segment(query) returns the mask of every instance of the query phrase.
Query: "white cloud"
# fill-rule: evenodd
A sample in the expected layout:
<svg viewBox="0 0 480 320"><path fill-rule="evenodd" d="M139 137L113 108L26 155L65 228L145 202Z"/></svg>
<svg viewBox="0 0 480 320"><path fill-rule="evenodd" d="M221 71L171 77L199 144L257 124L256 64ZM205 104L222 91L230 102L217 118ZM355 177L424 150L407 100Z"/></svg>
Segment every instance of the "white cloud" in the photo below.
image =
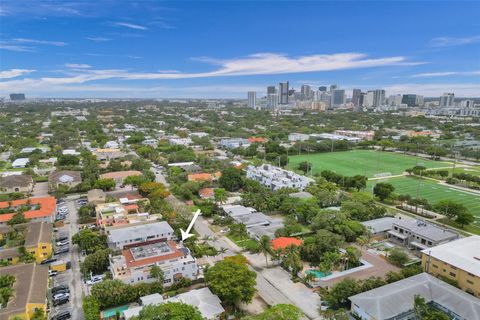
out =
<svg viewBox="0 0 480 320"><path fill-rule="evenodd" d="M431 39L428 45L431 47L446 47L463 45L475 43L480 42L480 36L474 36L470 37L439 37Z"/></svg>
<svg viewBox="0 0 480 320"><path fill-rule="evenodd" d="M8 79L13 78L27 74L35 71L36 70L26 69L9 69L11 70L6 70L0 71L0 79Z"/></svg>
<svg viewBox="0 0 480 320"><path fill-rule="evenodd" d="M0 50L4 50L16 52L35 52L35 48L27 46L21 45L12 44L10 43L0 42Z"/></svg>
<svg viewBox="0 0 480 320"><path fill-rule="evenodd" d="M91 41L98 42L105 42L113 40L114 39L102 37L86 37L86 39Z"/></svg>
<svg viewBox="0 0 480 320"><path fill-rule="evenodd" d="M114 23L115 26L119 26L126 27L131 29L140 30L148 30L148 28L147 27L136 24L124 22L118 22Z"/></svg>
<svg viewBox="0 0 480 320"><path fill-rule="evenodd" d="M455 95L461 97L476 97L480 96L480 83L411 83L406 83L404 84L395 84L382 87L390 94L403 94L407 93L420 94L429 97L441 96L444 92L455 92Z"/></svg>
<svg viewBox="0 0 480 320"><path fill-rule="evenodd" d="M347 69L402 65L412 65L421 64L421 62L411 62L402 56L394 57L370 58L363 54L357 53L344 53L325 55L315 55L292 57L283 54L265 53L260 53L237 59L219 60L207 58L196 59L200 61L207 62L217 67L211 71L192 73L184 73L174 70L162 70L158 72L134 72L124 69L110 69L102 70L90 69L88 65L80 64L66 64L69 69L65 71L66 76L52 77L44 77L36 79L26 79L1 83L4 88L21 87L27 90L53 90L53 87L66 86L65 90L73 90L72 87L82 85L94 81L114 79L123 81L144 80L187 79L216 77L283 74L329 71Z"/></svg>
<svg viewBox="0 0 480 320"><path fill-rule="evenodd" d="M122 78L131 80L140 79L146 80L159 79L175 79L198 78L229 76L258 75L297 73L328 71L347 69L364 68L394 65L414 65L421 64L421 62L409 62L405 57L367 58L366 55L358 53L344 53L325 55L315 55L295 57L291 57L282 54L268 53L258 53L243 58L224 60L219 60L208 58L196 58L197 61L205 62L219 66L217 70L207 72L195 73L131 73L125 74Z"/></svg>
<svg viewBox="0 0 480 320"><path fill-rule="evenodd" d="M71 63L67 63L64 65L68 68L81 69L86 69L91 68L91 66L87 64L79 64Z"/></svg>
<svg viewBox="0 0 480 320"><path fill-rule="evenodd" d="M421 78L436 77L457 76L473 76L480 75L480 69L479 71L475 71L461 72L455 71L439 72L423 73L415 74L410 77L414 78Z"/></svg>
<svg viewBox="0 0 480 320"><path fill-rule="evenodd" d="M23 43L35 44L44 45L50 45L55 46L62 47L67 45L67 43L60 41L54 41L40 40L34 39L20 38L16 38L12 41Z"/></svg>

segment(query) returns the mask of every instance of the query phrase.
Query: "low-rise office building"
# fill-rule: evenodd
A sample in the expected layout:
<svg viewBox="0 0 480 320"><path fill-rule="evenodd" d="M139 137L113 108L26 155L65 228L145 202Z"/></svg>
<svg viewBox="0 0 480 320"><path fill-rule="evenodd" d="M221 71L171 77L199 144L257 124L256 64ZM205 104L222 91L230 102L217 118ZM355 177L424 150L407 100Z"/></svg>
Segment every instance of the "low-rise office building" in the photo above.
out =
<svg viewBox="0 0 480 320"><path fill-rule="evenodd" d="M457 283L460 288L473 295L480 297L480 236L471 236L426 249L422 251L422 266L424 271L435 276L449 279Z"/></svg>
<svg viewBox="0 0 480 320"><path fill-rule="evenodd" d="M160 221L158 222L130 225L124 227L108 230L108 246L115 250L120 250L130 246L140 244L149 241L169 241L175 238L175 233L171 226L166 221Z"/></svg>
<svg viewBox="0 0 480 320"><path fill-rule="evenodd" d="M110 268L113 278L128 284L143 282L152 282L157 280L150 275L151 268L156 265L163 271L164 277L164 285L167 286L171 285L183 278L187 278L191 280L196 280L198 273L198 267L196 261L190 253L189 249L179 245L173 241L167 241L158 240L145 243L139 243L135 245L123 248L121 255L110 257Z"/></svg>

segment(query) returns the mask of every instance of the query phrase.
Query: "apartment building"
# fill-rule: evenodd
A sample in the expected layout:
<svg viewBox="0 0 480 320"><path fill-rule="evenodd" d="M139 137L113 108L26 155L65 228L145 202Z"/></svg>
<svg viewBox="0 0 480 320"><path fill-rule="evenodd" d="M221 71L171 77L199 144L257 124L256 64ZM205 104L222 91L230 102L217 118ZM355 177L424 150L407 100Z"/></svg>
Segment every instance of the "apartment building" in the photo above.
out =
<svg viewBox="0 0 480 320"><path fill-rule="evenodd" d="M24 234L24 243L22 247L25 248L25 252L31 254L37 263L39 263L52 255L53 251L52 241L53 227L51 223L35 222L25 224L17 225L7 232L15 231L19 234ZM20 247L12 247L8 248L0 249L0 262L3 264L16 264L20 261L21 251Z"/></svg>
<svg viewBox="0 0 480 320"><path fill-rule="evenodd" d="M454 281L463 290L480 298L480 236L471 236L465 238L439 245L422 251L422 266L424 271L435 276L445 278Z"/></svg>
<svg viewBox="0 0 480 320"><path fill-rule="evenodd" d="M47 307L48 273L48 266L34 264L34 263L21 265L9 266L0 268L0 276L5 275L10 275L15 277L15 282L13 285L13 296L5 307L0 309L0 319L24 319L26 320L33 319L36 309L42 309L46 314Z"/></svg>
<svg viewBox="0 0 480 320"><path fill-rule="evenodd" d="M23 212L25 218L30 220L32 222L48 222L53 223L56 210L56 198L48 196L50 197L32 198L9 201L0 202L0 208L10 212L6 213L0 214L0 224L7 224L17 212L20 207L25 206L29 206L28 210Z"/></svg>
<svg viewBox="0 0 480 320"><path fill-rule="evenodd" d="M146 242L159 241L169 241L174 239L175 235L174 231L168 223L164 221L160 221L151 223L130 225L124 227L108 230L108 246L115 250L119 250Z"/></svg>
<svg viewBox="0 0 480 320"><path fill-rule="evenodd" d="M459 234L450 230L422 220L413 220L399 219L394 222L391 229L387 233L388 237L411 249L418 250L422 250L448 242L459 238Z"/></svg>
<svg viewBox="0 0 480 320"><path fill-rule="evenodd" d="M191 280L196 280L198 273L198 267L196 261L190 253L189 249L178 244L173 241L167 241L158 240L145 243L141 243L124 248L121 255L110 257L110 268L113 278L128 284L143 282L152 282L157 279L151 277L150 272L152 266L156 266L160 267L164 274L164 285L167 286L171 285L183 278L187 278Z"/></svg>
<svg viewBox="0 0 480 320"><path fill-rule="evenodd" d="M247 178L257 181L263 185L275 191L282 188L294 188L303 191L310 183L314 182L314 180L305 176L300 175L295 173L291 171L285 170L268 164L264 164L258 167L251 166L251 165L247 167Z"/></svg>

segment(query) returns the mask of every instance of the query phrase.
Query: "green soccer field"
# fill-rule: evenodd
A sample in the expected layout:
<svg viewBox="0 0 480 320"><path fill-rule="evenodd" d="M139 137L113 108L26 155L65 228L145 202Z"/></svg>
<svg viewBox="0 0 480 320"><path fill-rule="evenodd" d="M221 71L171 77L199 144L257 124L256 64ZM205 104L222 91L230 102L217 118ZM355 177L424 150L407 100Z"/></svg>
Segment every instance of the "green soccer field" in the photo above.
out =
<svg viewBox="0 0 480 320"><path fill-rule="evenodd" d="M480 226L480 195L475 193L452 188L448 186L439 184L433 181L404 176L406 177L396 177L394 178L369 181L367 185L368 190L371 192L374 185L379 182L386 182L392 184L395 188L395 193L400 194L408 194L413 197L417 197L417 191L418 193L418 197L427 199L429 203L434 204L444 199L451 200L462 203L464 205L468 208L469 212L476 216L476 224Z"/></svg>
<svg viewBox="0 0 480 320"><path fill-rule="evenodd" d="M410 156L397 153L366 150L355 150L351 151L308 154L297 155L289 157L289 168L295 170L297 169L299 163L305 161L312 163L312 169L313 173L318 173L324 170L331 170L344 175L350 176L358 174L364 175L370 178L375 177L376 174L389 173L392 175L397 175L403 173L405 169L411 168L417 164L430 168L451 167L450 163L431 160Z"/></svg>

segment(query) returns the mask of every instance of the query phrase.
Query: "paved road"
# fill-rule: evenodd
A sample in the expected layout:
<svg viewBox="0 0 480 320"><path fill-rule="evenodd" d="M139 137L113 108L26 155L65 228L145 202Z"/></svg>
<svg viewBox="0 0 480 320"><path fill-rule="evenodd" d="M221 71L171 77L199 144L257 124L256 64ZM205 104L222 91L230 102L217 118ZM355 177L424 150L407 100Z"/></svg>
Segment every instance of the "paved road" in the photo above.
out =
<svg viewBox="0 0 480 320"><path fill-rule="evenodd" d="M72 297L71 301L72 307L72 320L79 320L84 319L83 308L82 310L83 290L83 283L81 278L80 263L80 255L78 247L73 245L70 254L71 268L72 276L70 280L70 285ZM72 236L78 232L79 228L77 222L78 217L77 210L75 204L75 200L68 200L67 204L70 214L69 213L70 231L70 236Z"/></svg>

